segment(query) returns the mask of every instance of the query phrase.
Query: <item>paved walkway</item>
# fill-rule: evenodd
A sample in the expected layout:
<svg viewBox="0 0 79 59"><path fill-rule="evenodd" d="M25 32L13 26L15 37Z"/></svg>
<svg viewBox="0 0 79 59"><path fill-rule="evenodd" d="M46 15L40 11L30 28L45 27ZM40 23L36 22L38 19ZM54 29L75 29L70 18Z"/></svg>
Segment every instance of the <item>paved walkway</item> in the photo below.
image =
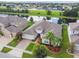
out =
<svg viewBox="0 0 79 59"><path fill-rule="evenodd" d="M0 52L0 58L16 58L18 57L12 56L12 55Z"/></svg>
<svg viewBox="0 0 79 59"><path fill-rule="evenodd" d="M0 39L0 49L1 51L3 47L13 40L11 37L10 32L5 29L3 29L4 36L1 36Z"/></svg>
<svg viewBox="0 0 79 59"><path fill-rule="evenodd" d="M25 48L29 45L31 41L29 40L23 40L14 48L13 49L13 50L9 52L8 53L14 56L18 57L22 57L23 52L25 52L31 54L31 52L29 51L25 51Z"/></svg>
<svg viewBox="0 0 79 59"><path fill-rule="evenodd" d="M79 55L74 55L74 58L79 58Z"/></svg>

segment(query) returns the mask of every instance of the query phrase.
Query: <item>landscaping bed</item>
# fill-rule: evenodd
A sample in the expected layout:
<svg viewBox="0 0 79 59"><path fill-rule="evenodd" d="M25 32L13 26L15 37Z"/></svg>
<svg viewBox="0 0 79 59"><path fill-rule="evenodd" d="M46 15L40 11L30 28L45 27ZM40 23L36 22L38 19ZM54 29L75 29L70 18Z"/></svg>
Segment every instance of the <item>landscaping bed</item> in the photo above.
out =
<svg viewBox="0 0 79 59"><path fill-rule="evenodd" d="M27 53L23 53L22 58L33 58L33 56L32 55Z"/></svg>
<svg viewBox="0 0 79 59"><path fill-rule="evenodd" d="M32 51L34 46L36 45L34 43L30 43L26 49L24 50Z"/></svg>
<svg viewBox="0 0 79 59"><path fill-rule="evenodd" d="M18 46L16 45L22 40L17 37L17 36L7 45L14 47Z"/></svg>
<svg viewBox="0 0 79 59"><path fill-rule="evenodd" d="M1 50L1 52L6 53L7 53L13 49L5 47Z"/></svg>

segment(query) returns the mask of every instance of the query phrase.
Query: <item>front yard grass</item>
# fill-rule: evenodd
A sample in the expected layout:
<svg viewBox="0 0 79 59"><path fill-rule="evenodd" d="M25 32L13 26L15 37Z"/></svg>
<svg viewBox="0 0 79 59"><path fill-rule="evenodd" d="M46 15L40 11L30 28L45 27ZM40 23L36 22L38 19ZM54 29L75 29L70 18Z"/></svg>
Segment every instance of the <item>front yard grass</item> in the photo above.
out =
<svg viewBox="0 0 79 59"><path fill-rule="evenodd" d="M32 51L34 46L36 45L34 43L30 43L26 49L24 50Z"/></svg>
<svg viewBox="0 0 79 59"><path fill-rule="evenodd" d="M22 58L33 58L32 54L24 53L23 52Z"/></svg>
<svg viewBox="0 0 79 59"><path fill-rule="evenodd" d="M1 50L1 52L6 53L7 53L13 49L5 47Z"/></svg>
<svg viewBox="0 0 79 59"><path fill-rule="evenodd" d="M8 45L13 47L17 47L15 46L22 40L20 39L16 36Z"/></svg>
<svg viewBox="0 0 79 59"><path fill-rule="evenodd" d="M70 46L69 40L68 36L67 25L63 25L62 36L62 40L63 38L61 46L61 51L57 53L53 52L51 53L47 48L48 54L48 56L52 57L61 58L73 58L73 55L69 55L66 51Z"/></svg>

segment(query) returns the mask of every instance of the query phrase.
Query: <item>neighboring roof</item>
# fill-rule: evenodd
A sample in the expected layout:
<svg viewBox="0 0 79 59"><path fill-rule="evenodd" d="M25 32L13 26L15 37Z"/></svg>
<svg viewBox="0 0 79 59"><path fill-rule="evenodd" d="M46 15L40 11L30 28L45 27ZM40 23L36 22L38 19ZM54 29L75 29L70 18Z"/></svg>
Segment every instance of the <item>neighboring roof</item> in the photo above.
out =
<svg viewBox="0 0 79 59"><path fill-rule="evenodd" d="M14 23L15 25L19 25L22 21L23 24L27 21L25 20L21 17L9 15L5 17L1 16L0 17L0 23L4 24L4 26L8 26L9 23Z"/></svg>
<svg viewBox="0 0 79 59"><path fill-rule="evenodd" d="M79 44L79 39L78 39L73 43Z"/></svg>
<svg viewBox="0 0 79 59"><path fill-rule="evenodd" d="M9 15L3 15L5 16L4 18L2 14L1 16L0 14L0 24L1 22L4 26L5 27L10 31L13 32L18 32L20 30L24 29L27 25L27 20L26 20L21 17ZM10 25L10 26L9 27L9 25Z"/></svg>
<svg viewBox="0 0 79 59"><path fill-rule="evenodd" d="M62 28L62 26L58 24L48 22L44 20L41 21L41 22L35 25L34 23L35 26L32 26L29 30L25 30L24 33L25 34L29 34L36 35L37 34L35 30L38 26L39 27L43 28L43 34L44 34L49 31L52 31L55 35L56 36L61 38Z"/></svg>
<svg viewBox="0 0 79 59"><path fill-rule="evenodd" d="M8 30L13 33L16 33L20 31L20 29L14 26L10 26L6 28L8 29L6 30Z"/></svg>
<svg viewBox="0 0 79 59"><path fill-rule="evenodd" d="M79 31L79 27L78 25L75 29L74 27L74 30Z"/></svg>
<svg viewBox="0 0 79 59"><path fill-rule="evenodd" d="M77 29L77 26L79 29L79 23L73 22L75 23L69 23L69 25L72 30Z"/></svg>
<svg viewBox="0 0 79 59"><path fill-rule="evenodd" d="M75 23L69 23L70 29L71 30L75 30L79 31L79 23L73 22ZM72 41L73 42L78 43L77 40L79 41L79 35L72 35L70 36Z"/></svg>
<svg viewBox="0 0 79 59"><path fill-rule="evenodd" d="M0 23L4 24L4 27L8 26L9 20L8 22L8 17L4 17L0 16Z"/></svg>

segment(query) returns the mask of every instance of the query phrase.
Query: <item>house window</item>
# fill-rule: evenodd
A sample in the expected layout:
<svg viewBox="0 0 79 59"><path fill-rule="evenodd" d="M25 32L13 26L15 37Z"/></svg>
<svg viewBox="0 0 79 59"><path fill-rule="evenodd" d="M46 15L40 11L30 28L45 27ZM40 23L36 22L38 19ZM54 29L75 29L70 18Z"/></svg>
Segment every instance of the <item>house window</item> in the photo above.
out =
<svg viewBox="0 0 79 59"><path fill-rule="evenodd" d="M44 40L44 44L49 44L49 41L48 40Z"/></svg>

